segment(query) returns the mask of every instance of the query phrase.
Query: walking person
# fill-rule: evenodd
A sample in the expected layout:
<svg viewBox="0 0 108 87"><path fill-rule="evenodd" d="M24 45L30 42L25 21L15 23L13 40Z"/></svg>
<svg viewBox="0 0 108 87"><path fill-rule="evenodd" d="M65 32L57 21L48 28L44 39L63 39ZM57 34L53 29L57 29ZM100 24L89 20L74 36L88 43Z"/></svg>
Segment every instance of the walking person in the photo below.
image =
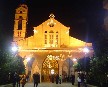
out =
<svg viewBox="0 0 108 87"><path fill-rule="evenodd" d="M37 72L33 74L34 86L35 87L37 87L39 82L39 74Z"/></svg>
<svg viewBox="0 0 108 87"><path fill-rule="evenodd" d="M26 78L27 83L29 80L29 75L27 73Z"/></svg>
<svg viewBox="0 0 108 87"><path fill-rule="evenodd" d="M16 75L16 83L17 87L20 87L20 81L21 79L18 73Z"/></svg>
<svg viewBox="0 0 108 87"><path fill-rule="evenodd" d="M56 84L58 84L59 80L59 75L57 73L56 78Z"/></svg>
<svg viewBox="0 0 108 87"><path fill-rule="evenodd" d="M62 78L61 74L59 77L59 82L61 85Z"/></svg>
<svg viewBox="0 0 108 87"><path fill-rule="evenodd" d="M81 74L81 83L83 87L87 87L86 82L86 75L83 71Z"/></svg>
<svg viewBox="0 0 108 87"><path fill-rule="evenodd" d="M78 87L80 87L81 83L81 78L79 74L77 78L78 83Z"/></svg>
<svg viewBox="0 0 108 87"><path fill-rule="evenodd" d="M22 87L24 87L26 83L26 75L24 75L21 77L21 81Z"/></svg>
<svg viewBox="0 0 108 87"><path fill-rule="evenodd" d="M51 80L53 84L54 82L54 75L51 75Z"/></svg>
<svg viewBox="0 0 108 87"><path fill-rule="evenodd" d="M84 87L84 81L85 77L83 71L80 75L81 79L81 83Z"/></svg>
<svg viewBox="0 0 108 87"><path fill-rule="evenodd" d="M17 86L16 85L16 73L15 71L12 75L12 79L13 87Z"/></svg>
<svg viewBox="0 0 108 87"><path fill-rule="evenodd" d="M44 75L42 75L42 82L44 82Z"/></svg>
<svg viewBox="0 0 108 87"><path fill-rule="evenodd" d="M75 82L75 75L73 73L71 76L71 82L73 86Z"/></svg>

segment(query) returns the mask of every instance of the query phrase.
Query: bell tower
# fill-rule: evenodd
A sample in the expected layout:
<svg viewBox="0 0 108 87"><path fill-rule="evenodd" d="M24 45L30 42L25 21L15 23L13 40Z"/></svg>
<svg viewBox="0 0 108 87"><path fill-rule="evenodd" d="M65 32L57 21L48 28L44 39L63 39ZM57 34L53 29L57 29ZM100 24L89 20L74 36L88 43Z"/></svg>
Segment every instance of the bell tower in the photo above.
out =
<svg viewBox="0 0 108 87"><path fill-rule="evenodd" d="M19 6L16 10L15 15L14 26L14 30L13 41L16 42L20 40L25 38L26 32L27 23L28 19L28 9L27 5L23 4L19 5Z"/></svg>

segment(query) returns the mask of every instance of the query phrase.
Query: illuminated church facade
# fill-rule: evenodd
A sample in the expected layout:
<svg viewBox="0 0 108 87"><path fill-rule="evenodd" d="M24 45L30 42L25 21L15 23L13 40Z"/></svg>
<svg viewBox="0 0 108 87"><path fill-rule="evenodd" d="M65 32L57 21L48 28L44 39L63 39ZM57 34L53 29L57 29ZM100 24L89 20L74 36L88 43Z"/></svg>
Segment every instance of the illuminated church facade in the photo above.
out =
<svg viewBox="0 0 108 87"><path fill-rule="evenodd" d="M63 79L65 75L72 75L70 74L75 73L75 68L73 67L77 64L77 60L86 56L87 56L91 57L93 54L92 43L87 43L76 38L72 37L69 35L69 31L70 27L67 27L57 20L55 18L54 14L50 14L49 19L45 21L39 25L35 27L34 25L34 29L33 32L34 32L33 36L27 37L26 36L27 32L26 32L28 20L28 9L27 5L23 4L22 4L17 8L16 9L15 13L14 26L13 41L13 45L17 45L18 47L18 55L19 55L24 59L24 63L26 68L26 74L29 74L31 77L31 81L33 73L38 72L40 75L40 80L41 82L50 81L50 77L51 75L55 75L57 74L62 75ZM86 47L89 49L89 53L85 53L83 50L84 47ZM29 57L29 62L28 60ZM43 78L44 76L44 80Z"/></svg>

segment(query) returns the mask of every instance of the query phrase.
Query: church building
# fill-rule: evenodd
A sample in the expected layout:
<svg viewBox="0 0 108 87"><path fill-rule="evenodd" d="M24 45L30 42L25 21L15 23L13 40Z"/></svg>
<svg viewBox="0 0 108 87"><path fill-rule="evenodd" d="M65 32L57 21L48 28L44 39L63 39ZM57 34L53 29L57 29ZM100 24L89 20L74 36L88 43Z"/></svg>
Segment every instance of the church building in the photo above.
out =
<svg viewBox="0 0 108 87"><path fill-rule="evenodd" d="M27 75L28 73L31 77L31 81L32 79L32 75L36 72L38 72L40 75L40 81L43 82L49 82L51 79L52 74L53 76L58 75L56 74L62 75L63 80L65 76L68 76L72 74L73 72L75 75L75 67L73 67L77 64L77 60L81 58L87 57L91 57L93 54L93 52L92 43L88 43L78 39L69 35L69 31L71 28L64 25L62 23L55 19L56 18L54 14L47 14L49 15L48 20L46 20L42 23L33 27L33 36L26 37L27 31L27 23L29 23L28 20L28 8L26 4L21 4L16 8L15 15L14 24L13 41L13 45L18 47L18 55L19 55L23 58L26 72ZM90 50L84 51L84 50L85 47L89 49Z"/></svg>

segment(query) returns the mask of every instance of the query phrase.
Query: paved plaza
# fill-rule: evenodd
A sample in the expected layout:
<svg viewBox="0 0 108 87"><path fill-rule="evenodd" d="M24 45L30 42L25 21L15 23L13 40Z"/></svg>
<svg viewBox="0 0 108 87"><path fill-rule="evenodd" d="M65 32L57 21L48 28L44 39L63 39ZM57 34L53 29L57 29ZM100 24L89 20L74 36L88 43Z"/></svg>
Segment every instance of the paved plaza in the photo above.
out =
<svg viewBox="0 0 108 87"><path fill-rule="evenodd" d="M78 87L76 86L72 86L72 84L70 83L64 83L60 84L52 83L39 83L38 87ZM24 87L34 87L34 84L32 83L26 83ZM6 84L8 85L4 85L0 86L1 87L13 87L12 84ZM21 85L20 87L22 87Z"/></svg>
<svg viewBox="0 0 108 87"><path fill-rule="evenodd" d="M77 84L73 85L70 83L64 83L60 84L52 83L39 83L38 87L78 87ZM34 83L26 83L24 87L34 87L33 84ZM13 87L12 84L8 84L6 85L1 85L0 87ZM87 87L96 87L98 86L87 85ZM22 87L21 85L20 87Z"/></svg>
<svg viewBox="0 0 108 87"><path fill-rule="evenodd" d="M60 84L52 83L41 83L37 86L40 87L78 87L76 86L72 86L72 84L70 83L64 83ZM25 87L33 87L33 83L26 83Z"/></svg>

